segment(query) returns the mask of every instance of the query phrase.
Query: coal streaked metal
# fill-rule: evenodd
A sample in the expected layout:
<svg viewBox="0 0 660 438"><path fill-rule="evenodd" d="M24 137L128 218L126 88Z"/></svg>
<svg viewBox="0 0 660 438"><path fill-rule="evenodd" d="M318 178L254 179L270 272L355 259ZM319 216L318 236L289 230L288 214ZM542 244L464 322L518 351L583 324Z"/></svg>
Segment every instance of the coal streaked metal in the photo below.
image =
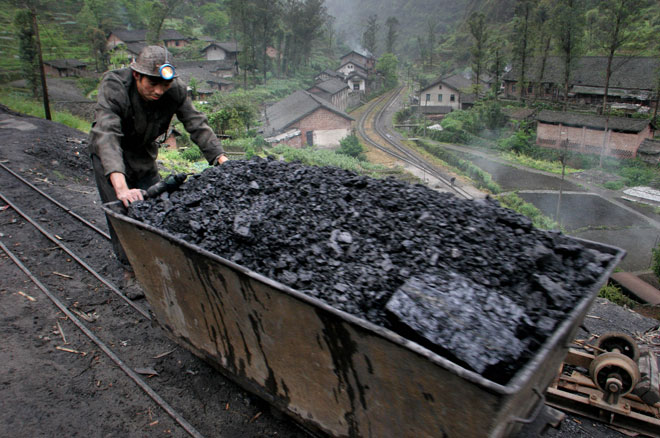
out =
<svg viewBox="0 0 660 438"><path fill-rule="evenodd" d="M353 316L164 232L125 216L120 202L104 205L158 322L173 340L212 364L225 375L286 413L310 430L334 437L510 437L534 414L568 350L568 346L600 288L625 254L622 249L580 239L585 245L614 256L603 274L531 360L505 385L497 384L383 328Z"/></svg>

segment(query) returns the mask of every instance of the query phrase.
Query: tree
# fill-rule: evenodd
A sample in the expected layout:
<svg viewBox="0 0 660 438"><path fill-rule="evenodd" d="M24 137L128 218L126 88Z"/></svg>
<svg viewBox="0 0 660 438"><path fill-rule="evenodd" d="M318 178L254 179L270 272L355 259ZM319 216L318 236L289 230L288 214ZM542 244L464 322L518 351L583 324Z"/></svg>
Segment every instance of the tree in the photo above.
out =
<svg viewBox="0 0 660 438"><path fill-rule="evenodd" d="M376 14L368 16L366 28L362 35L362 45L370 54L375 56L377 47L377 35L379 27L378 22L378 17Z"/></svg>
<svg viewBox="0 0 660 438"><path fill-rule="evenodd" d="M606 53L607 59L605 74L605 78L602 113L606 115L607 107L607 98L613 67L612 63L614 57L617 52L623 49L632 47L639 39L640 35L635 31L637 27L636 25L640 16L639 11L648 4L648 0L604 0L599 4L600 15L597 21L596 32L598 40Z"/></svg>
<svg viewBox="0 0 660 438"><path fill-rule="evenodd" d="M438 25L435 19L429 18L426 23L427 35L426 41L427 49L427 53L429 61L428 66L433 69L433 56L435 48L436 42L436 30Z"/></svg>
<svg viewBox="0 0 660 438"><path fill-rule="evenodd" d="M398 35L397 28L399 24L398 18L391 16L386 21L386 25L388 30L387 32L386 49L387 53L394 53L394 48Z"/></svg>
<svg viewBox="0 0 660 438"><path fill-rule="evenodd" d="M484 68L484 64L486 60L486 51L488 36L487 26L485 22L485 15L480 12L472 12L468 21L468 26L470 33L474 39L474 43L471 50L472 62L472 68L474 72L475 79L474 86L474 91L478 98L480 94L480 78Z"/></svg>
<svg viewBox="0 0 660 438"><path fill-rule="evenodd" d="M34 97L39 97L38 86L38 51L36 41L36 37L32 23L32 14L30 10L21 9L17 11L14 20L14 26L19 43L19 54L23 76Z"/></svg>
<svg viewBox="0 0 660 438"><path fill-rule="evenodd" d="M340 147L337 151L337 153L353 157L361 161L366 161L365 149L355 134L352 134L340 140Z"/></svg>
<svg viewBox="0 0 660 438"><path fill-rule="evenodd" d="M518 66L519 75L518 79L519 91L519 99L523 100L527 86L527 72L530 54L532 47L532 31L531 27L532 15L534 4L533 0L518 0L514 11L513 28L513 34L512 34L514 50L514 60Z"/></svg>
<svg viewBox="0 0 660 438"><path fill-rule="evenodd" d="M547 61L550 50L552 38L552 34L550 30L550 10L551 6L548 1L542 1L538 6L534 14L534 25L537 30L538 40L538 44L537 51L540 58L540 66L538 72L536 83L537 90L537 94L541 94L542 83L546 68Z"/></svg>
<svg viewBox="0 0 660 438"><path fill-rule="evenodd" d="M579 56L581 47L581 37L583 33L584 17L583 4L581 0L557 0L554 12L554 18L552 23L557 43L557 48L563 60L564 88L564 110L567 110L570 78L571 73L576 60Z"/></svg>
<svg viewBox="0 0 660 438"><path fill-rule="evenodd" d="M203 29L205 33L215 38L221 40L227 36L227 30L229 22L229 17L225 11L216 3L208 3L200 8L200 14L203 24Z"/></svg>
<svg viewBox="0 0 660 438"><path fill-rule="evenodd" d="M398 83L397 71L398 65L398 59L394 54L390 53L384 53L378 60L376 64L376 71L382 74L384 78L384 85L385 89L390 89L396 87Z"/></svg>
<svg viewBox="0 0 660 438"><path fill-rule="evenodd" d="M488 73L492 75L493 79L492 90L494 94L496 97L500 89L502 76L503 76L506 65L505 52L506 52L503 40L499 38L491 38L489 41L488 54L489 52L489 63L487 66Z"/></svg>
<svg viewBox="0 0 660 438"><path fill-rule="evenodd" d="M147 42L150 44L159 44L160 36L165 19L172 16L177 8L180 6L183 0L155 0L151 3L151 7L147 16Z"/></svg>

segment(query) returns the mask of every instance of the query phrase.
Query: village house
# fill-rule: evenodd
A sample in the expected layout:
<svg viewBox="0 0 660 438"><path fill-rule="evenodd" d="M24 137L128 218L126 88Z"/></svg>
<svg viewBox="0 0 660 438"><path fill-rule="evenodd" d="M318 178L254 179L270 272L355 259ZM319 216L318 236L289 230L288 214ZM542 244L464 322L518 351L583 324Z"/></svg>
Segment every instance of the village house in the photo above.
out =
<svg viewBox="0 0 660 438"><path fill-rule="evenodd" d="M340 64L343 66L349 62L353 62L359 65L365 69L367 74L369 74L373 72L375 68L376 60L373 56L360 53L354 50L344 55L340 59Z"/></svg>
<svg viewBox="0 0 660 438"><path fill-rule="evenodd" d="M636 158L641 143L646 139L652 139L654 134L654 128L649 120L623 117L609 117L587 114L580 114L556 111L542 110L537 117L537 145L544 147L558 149L563 148L575 152L600 155L604 151L603 155L618 158ZM607 132L604 131L607 122Z"/></svg>
<svg viewBox="0 0 660 438"><path fill-rule="evenodd" d="M342 111L345 111L348 105L349 99L348 100L350 90L348 85L342 80L336 78L332 78L325 81L319 82L312 86L307 91L332 103L334 106Z"/></svg>
<svg viewBox="0 0 660 438"><path fill-rule="evenodd" d="M318 82L322 82L332 78L336 78L342 80L346 79L345 78L345 77L342 73L335 71L331 69L326 69L315 76L314 80L318 83Z"/></svg>
<svg viewBox="0 0 660 438"><path fill-rule="evenodd" d="M614 108L647 112L655 105L655 85L660 62L657 58L643 57L614 57L608 91L608 103ZM569 89L569 101L577 104L598 106L602 104L605 88L605 73L608 57L600 56L586 56L577 59L570 76ZM546 60L542 78L540 78L541 59L532 59L526 77L526 87L522 94L529 98L538 98L558 101L564 99L564 63L560 57L552 56ZM519 81L519 69L515 66L503 76L504 96L508 98L518 98L520 94Z"/></svg>
<svg viewBox="0 0 660 438"><path fill-rule="evenodd" d="M240 52L240 48L237 42L215 42L211 42L201 50L207 60L226 60L234 62L237 66L238 60L238 55Z"/></svg>
<svg viewBox="0 0 660 438"><path fill-rule="evenodd" d="M132 30L122 29L117 29L110 32L110 34L107 39L106 46L109 51L114 49L120 45L127 45L131 43L137 43L146 45L147 35L147 30L143 29ZM178 31L171 29L163 29L160 34L160 39L166 47L170 48L175 47L183 47L187 46L189 42L187 38L181 35Z"/></svg>
<svg viewBox="0 0 660 438"><path fill-rule="evenodd" d="M335 148L339 146L339 141L350 134L353 118L327 101L307 91L299 90L267 108L264 112L261 129L266 141L272 144L285 144L295 147L302 147L308 145L312 145L322 148Z"/></svg>
<svg viewBox="0 0 660 438"><path fill-rule="evenodd" d="M348 75L345 79L347 84L352 92L366 93L368 89L368 76L364 73L360 71L354 71Z"/></svg>
<svg viewBox="0 0 660 438"><path fill-rule="evenodd" d="M193 99L198 100L205 100L215 92L233 90L235 86L233 82L227 80L222 77L211 72L214 62L202 61L182 61L177 63L177 73L180 79L186 84Z"/></svg>
<svg viewBox="0 0 660 438"><path fill-rule="evenodd" d="M350 60L341 64L337 71L343 74L345 78L349 77L351 74L358 73L363 75L368 78L369 72L365 64L362 63L355 60Z"/></svg>
<svg viewBox="0 0 660 438"><path fill-rule="evenodd" d="M442 77L420 90L419 99L419 109L422 114L433 115L444 115L456 110L462 109L466 109L474 105L475 99L475 95L473 92L473 81L459 74L453 74L448 76ZM483 84L484 87L488 85Z"/></svg>
<svg viewBox="0 0 660 438"><path fill-rule="evenodd" d="M61 77L78 77L85 76L86 72L87 64L75 59L60 59L56 60L44 61L44 70L47 75Z"/></svg>

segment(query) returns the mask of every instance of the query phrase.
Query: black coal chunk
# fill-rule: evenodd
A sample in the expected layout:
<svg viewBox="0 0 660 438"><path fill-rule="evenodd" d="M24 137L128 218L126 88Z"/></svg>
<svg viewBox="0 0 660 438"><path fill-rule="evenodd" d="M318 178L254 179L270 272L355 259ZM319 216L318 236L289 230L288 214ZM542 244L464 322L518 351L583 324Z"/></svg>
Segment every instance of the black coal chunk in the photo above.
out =
<svg viewBox="0 0 660 438"><path fill-rule="evenodd" d="M333 167L315 167L269 159L257 158L243 161L231 161L191 177L175 192L130 205L128 215L324 302L329 305L416 340L499 383L506 383L530 358L585 294L590 294L611 263L611 256L585 247L582 243L555 232L536 230L528 219L490 200L469 201L419 185L412 185L392 178L376 179ZM418 289L434 299L409 294ZM429 307L436 298L438 306Z"/></svg>
<svg viewBox="0 0 660 438"><path fill-rule="evenodd" d="M435 275L426 275L410 278L392 295L386 306L395 327L400 324L404 326L399 330L411 332L416 336L424 339L423 344L434 350L445 351L477 372L483 373L488 366L494 365L504 360L516 359L523 351L524 345L516 336L518 326L524 315L524 309L505 296L498 293L455 273Z"/></svg>

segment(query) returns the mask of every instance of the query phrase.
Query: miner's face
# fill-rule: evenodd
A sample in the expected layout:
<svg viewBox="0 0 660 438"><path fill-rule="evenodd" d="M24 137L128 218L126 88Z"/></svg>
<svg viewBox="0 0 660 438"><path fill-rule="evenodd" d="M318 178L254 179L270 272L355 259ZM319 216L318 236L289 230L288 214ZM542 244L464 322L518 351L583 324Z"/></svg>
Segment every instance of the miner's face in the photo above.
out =
<svg viewBox="0 0 660 438"><path fill-rule="evenodd" d="M158 78L140 74L136 72L132 72L135 79L138 92L143 99L147 101L158 101L166 91L171 87L173 80L169 80L169 81Z"/></svg>

